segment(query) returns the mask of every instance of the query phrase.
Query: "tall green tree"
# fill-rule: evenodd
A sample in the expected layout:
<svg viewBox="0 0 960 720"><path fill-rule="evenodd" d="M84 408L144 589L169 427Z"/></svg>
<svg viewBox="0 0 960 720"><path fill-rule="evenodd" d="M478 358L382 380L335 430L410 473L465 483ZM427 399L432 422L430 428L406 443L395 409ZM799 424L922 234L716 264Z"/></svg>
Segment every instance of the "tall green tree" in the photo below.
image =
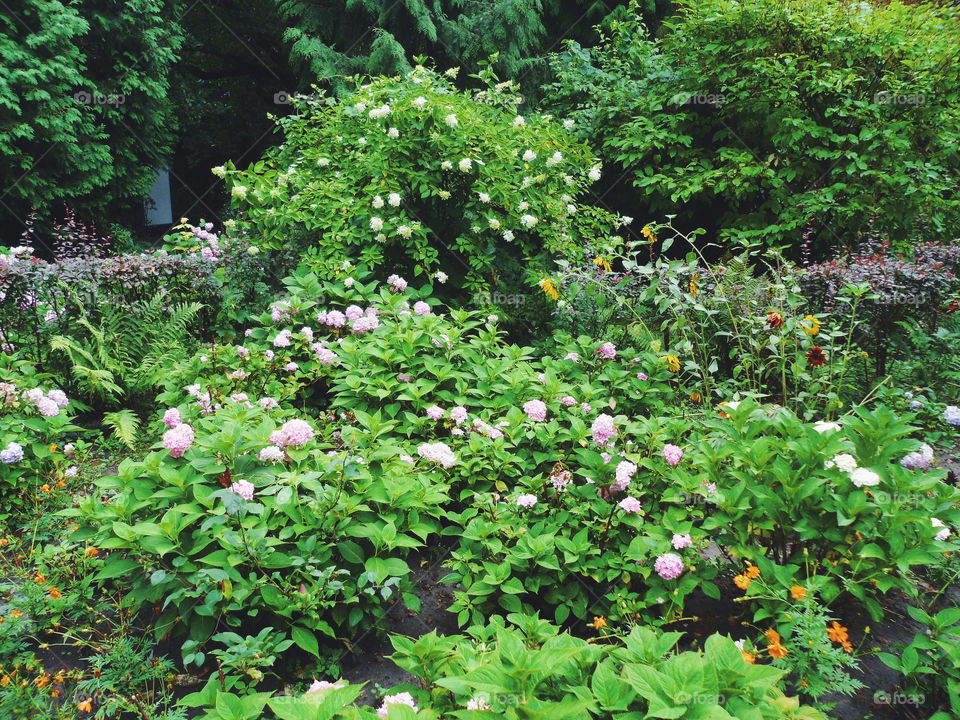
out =
<svg viewBox="0 0 960 720"><path fill-rule="evenodd" d="M22 0L0 15L0 151L0 212L3 216L3 240L13 240L22 228L22 221L32 209L42 217L69 205L86 215L106 212L113 218L134 210L152 183L152 169L167 163L176 125L169 93L169 74L184 36L177 20L182 9L176 0L89 0L67 3L56 0Z"/></svg>
<svg viewBox="0 0 960 720"><path fill-rule="evenodd" d="M472 70L490 55L499 52L497 70L501 76L514 78L534 70L542 63L542 55L557 45L562 37L584 39L592 36L592 26L620 3L589 0L367 0L276 0L279 11L289 25L284 37L291 47L291 61L310 79L318 78L331 83L336 90L344 89L342 77L359 74L393 74L409 70L411 56L428 55L441 65L463 65Z"/></svg>

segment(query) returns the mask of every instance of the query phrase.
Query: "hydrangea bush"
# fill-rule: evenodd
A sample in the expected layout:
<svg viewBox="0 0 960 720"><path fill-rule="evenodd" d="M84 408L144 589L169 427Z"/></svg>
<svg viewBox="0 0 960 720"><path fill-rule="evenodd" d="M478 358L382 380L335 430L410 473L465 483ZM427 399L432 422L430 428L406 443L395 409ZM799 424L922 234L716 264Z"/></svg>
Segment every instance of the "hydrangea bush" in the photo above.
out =
<svg viewBox="0 0 960 720"><path fill-rule="evenodd" d="M418 275L446 269L457 286L462 279L479 286L493 286L495 269L504 267L505 258L541 258L540 271L547 269L545 256L592 257L615 245L619 218L584 202L584 194L603 171L587 146L576 140L558 118L523 111L510 83L497 84L484 72L489 87L476 93L458 92L449 78L419 66L403 78L375 78L342 99L305 97L294 100L296 112L278 121L286 141L244 172L228 166L214 170L224 177L245 224L271 248L292 243L315 250L307 259L329 276L348 257L379 266L387 258Z"/></svg>

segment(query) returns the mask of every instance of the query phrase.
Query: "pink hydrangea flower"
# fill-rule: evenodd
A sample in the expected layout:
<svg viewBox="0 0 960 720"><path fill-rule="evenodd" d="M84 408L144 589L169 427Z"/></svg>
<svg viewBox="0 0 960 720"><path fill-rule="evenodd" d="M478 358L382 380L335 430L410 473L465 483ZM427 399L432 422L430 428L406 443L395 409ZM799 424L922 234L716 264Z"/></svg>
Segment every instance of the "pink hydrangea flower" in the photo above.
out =
<svg viewBox="0 0 960 720"><path fill-rule="evenodd" d="M282 348L289 347L291 343L290 340L291 334L291 330L283 330L275 337L273 341L273 345L278 348Z"/></svg>
<svg viewBox="0 0 960 720"><path fill-rule="evenodd" d="M289 372L294 372L299 370L299 366L296 362L290 361L284 367L285 370Z"/></svg>
<svg viewBox="0 0 960 720"><path fill-rule="evenodd" d="M616 347L613 343L605 342L595 352L605 359L615 359L617 352Z"/></svg>
<svg viewBox="0 0 960 720"><path fill-rule="evenodd" d="M253 500L255 488L253 484L246 480L240 480L231 484L229 491L238 495L245 500L249 501Z"/></svg>
<svg viewBox="0 0 960 720"><path fill-rule="evenodd" d="M564 357L565 360L571 360L574 362L579 362L580 358L579 354L575 352L568 352Z"/></svg>
<svg viewBox="0 0 960 720"><path fill-rule="evenodd" d="M259 400L258 403L261 407L268 410L273 409L279 406L279 402L275 399L271 397L264 397Z"/></svg>
<svg viewBox="0 0 960 720"><path fill-rule="evenodd" d="M167 430L163 437L162 446L167 449L172 457L178 458L182 457L185 452L192 444L194 440L194 432L191 426L185 423L181 423L175 427Z"/></svg>
<svg viewBox="0 0 960 720"><path fill-rule="evenodd" d="M408 284L406 280L398 275L394 274L387 278L387 283L392 291L398 293L402 292L407 288Z"/></svg>
<svg viewBox="0 0 960 720"><path fill-rule="evenodd" d="M461 424L467 420L468 416L467 408L462 406L458 406L453 408L449 411L450 417L457 425Z"/></svg>
<svg viewBox="0 0 960 720"><path fill-rule="evenodd" d="M445 468L451 468L456 462L456 457L450 448L445 444L440 441L435 443L427 443L421 444L418 448L418 454L425 459L435 462Z"/></svg>
<svg viewBox="0 0 960 720"><path fill-rule="evenodd" d="M586 402L582 403L581 403L580 407L583 413L591 413L592 411L592 406Z"/></svg>
<svg viewBox="0 0 960 720"><path fill-rule="evenodd" d="M667 553L658 557L653 565L655 570L664 580L672 580L677 578L682 574L684 567L682 558L674 553Z"/></svg>
<svg viewBox="0 0 960 720"><path fill-rule="evenodd" d="M36 404L36 406L41 415L48 417L55 417L59 415L60 411L60 406L52 399L48 397L42 397Z"/></svg>
<svg viewBox="0 0 960 720"><path fill-rule="evenodd" d="M311 440L314 436L314 431L310 424L301 419L293 419L284 423L279 431L281 442L274 443L284 447L289 446L302 446ZM273 435L270 442L274 442Z"/></svg>
<svg viewBox="0 0 960 720"><path fill-rule="evenodd" d="M276 445L269 445L260 450L258 454L258 459L265 462L279 462L285 460L285 453L283 449Z"/></svg>
<svg viewBox="0 0 960 720"><path fill-rule="evenodd" d="M274 359L275 355L274 351L267 348L264 352L264 356L266 360L271 361Z"/></svg>
<svg viewBox="0 0 960 720"><path fill-rule="evenodd" d="M415 462L413 457L407 454L399 455L400 460L414 466Z"/></svg>
<svg viewBox="0 0 960 720"><path fill-rule="evenodd" d="M380 718L387 718L389 711L389 706L401 704L409 706L415 712L419 711L414 699L408 692L403 692L397 694L385 696L382 704L377 710L377 716Z"/></svg>
<svg viewBox="0 0 960 720"><path fill-rule="evenodd" d="M672 545L676 550L680 550L692 546L692 537L688 534L674 534L672 538Z"/></svg>
<svg viewBox="0 0 960 720"><path fill-rule="evenodd" d="M356 305L352 305L346 308L345 313L346 319L350 321L354 321L363 316L363 309Z"/></svg>
<svg viewBox="0 0 960 720"><path fill-rule="evenodd" d="M649 378L648 377L645 373L641 372L637 373L636 377L638 380L645 381Z"/></svg>
<svg viewBox="0 0 960 720"><path fill-rule="evenodd" d="M314 332L311 327L307 326L301 327L301 334L308 343L312 343L314 339Z"/></svg>
<svg viewBox="0 0 960 720"><path fill-rule="evenodd" d="M616 471L616 480L613 484L614 489L621 491L625 490L629 485L633 476L637 470L637 464L624 460L617 465Z"/></svg>
<svg viewBox="0 0 960 720"><path fill-rule="evenodd" d="M351 328L354 333L360 334L374 330L380 326L380 320L374 315L363 315L352 322Z"/></svg>
<svg viewBox="0 0 960 720"><path fill-rule="evenodd" d="M570 407L576 404L576 401L574 397L567 395L568 396L563 396L559 398L560 403L567 407Z"/></svg>
<svg viewBox="0 0 960 720"><path fill-rule="evenodd" d="M182 419L179 410L176 408L169 408L164 412L163 421L164 425L169 428L173 428L182 423Z"/></svg>
<svg viewBox="0 0 960 720"><path fill-rule="evenodd" d="M326 313L325 321L326 320L325 324L334 328L339 328L345 325L347 319L344 313L334 310Z"/></svg>
<svg viewBox="0 0 960 720"><path fill-rule="evenodd" d="M547 411L546 405L540 400L530 400L523 404L523 409L528 418L537 421L543 421L546 419Z"/></svg>
<svg viewBox="0 0 960 720"><path fill-rule="evenodd" d="M626 496L619 504L620 508L629 513L638 513L642 511L642 505L640 501L631 496Z"/></svg>
<svg viewBox="0 0 960 720"><path fill-rule="evenodd" d="M516 498L516 504L520 507L528 508L534 506L537 502L537 497L532 494L522 494Z"/></svg>
<svg viewBox="0 0 960 720"><path fill-rule="evenodd" d="M437 405L433 405L426 409L426 414L430 419L435 420L441 420L444 416L444 410Z"/></svg>
<svg viewBox="0 0 960 720"><path fill-rule="evenodd" d="M419 301L414 304L413 309L414 313L419 316L430 314L431 310L430 306L426 302L422 301Z"/></svg>
<svg viewBox="0 0 960 720"><path fill-rule="evenodd" d="M681 462L683 455L683 450L678 446L671 444L666 444L661 453L664 458L671 466L675 466Z"/></svg>
<svg viewBox="0 0 960 720"><path fill-rule="evenodd" d="M341 680L333 683L326 681L314 680L310 686L306 691L308 693L317 692L328 689L336 689L345 687L346 683Z"/></svg>
<svg viewBox="0 0 960 720"><path fill-rule="evenodd" d="M593 423L591 429L593 441L600 447L606 447L610 444L610 440L616 436L616 429L613 417L607 414L600 414Z"/></svg>
<svg viewBox="0 0 960 720"><path fill-rule="evenodd" d="M61 408L66 407L69 403L68 397L66 395L61 389L52 389L46 395Z"/></svg>

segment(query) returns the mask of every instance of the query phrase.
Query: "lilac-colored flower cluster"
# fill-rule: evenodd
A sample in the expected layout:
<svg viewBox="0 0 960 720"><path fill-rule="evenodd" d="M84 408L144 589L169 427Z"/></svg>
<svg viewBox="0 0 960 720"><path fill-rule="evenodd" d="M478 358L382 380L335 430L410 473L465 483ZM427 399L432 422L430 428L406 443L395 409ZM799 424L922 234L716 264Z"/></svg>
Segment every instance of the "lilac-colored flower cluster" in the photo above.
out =
<svg viewBox="0 0 960 720"><path fill-rule="evenodd" d="M425 459L432 461L445 468L451 468L456 462L456 458L450 447L440 441L435 443L427 443L421 444L418 448L418 454Z"/></svg>
<svg viewBox="0 0 960 720"><path fill-rule="evenodd" d="M932 447L924 442L919 450L910 453L900 460L900 464L905 468L913 470L924 469L928 468L932 463L934 459L934 455Z"/></svg>
<svg viewBox="0 0 960 720"><path fill-rule="evenodd" d="M677 578L682 574L684 567L683 561L681 557L674 553L667 553L658 557L653 565L655 570L664 580L672 580Z"/></svg>
<svg viewBox="0 0 960 720"><path fill-rule="evenodd" d="M162 442L163 447L169 450L171 456L177 458L182 457L186 451L193 444L195 436L191 426L185 423L181 423L165 432Z"/></svg>

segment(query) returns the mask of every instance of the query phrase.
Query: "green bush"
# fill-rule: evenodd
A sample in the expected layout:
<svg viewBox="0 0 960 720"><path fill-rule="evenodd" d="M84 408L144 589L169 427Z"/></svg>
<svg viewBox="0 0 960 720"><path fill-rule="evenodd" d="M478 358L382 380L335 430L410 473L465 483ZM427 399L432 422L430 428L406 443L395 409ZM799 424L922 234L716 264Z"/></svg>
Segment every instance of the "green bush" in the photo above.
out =
<svg viewBox="0 0 960 720"><path fill-rule="evenodd" d="M286 141L244 172L222 167L237 209L244 213L245 227L271 247L293 243L308 250L305 261L328 277L334 275L345 260L431 274L443 266L451 275L450 286L490 290L542 274L551 257L593 257L616 245L617 218L583 202L583 194L601 171L592 153L551 117L537 114L518 115L518 98L508 82L474 93L458 92L447 78L419 67L403 78L376 78L340 101L314 97L295 100L295 113L279 120Z"/></svg>
<svg viewBox="0 0 960 720"><path fill-rule="evenodd" d="M799 245L802 230L810 227L821 245L854 242L873 214L876 229L900 244L915 238L952 240L960 217L960 175L958 171L960 74L955 52L960 39L958 9L941 4L865 3L780 0L689 0L652 41L638 16L611 23L605 41L589 51L573 45L555 60L559 81L551 87L554 109L576 119L581 137L592 138L605 158L618 162L656 214L676 212L677 203L687 204L692 226L714 226L723 241L757 237L767 242Z"/></svg>

